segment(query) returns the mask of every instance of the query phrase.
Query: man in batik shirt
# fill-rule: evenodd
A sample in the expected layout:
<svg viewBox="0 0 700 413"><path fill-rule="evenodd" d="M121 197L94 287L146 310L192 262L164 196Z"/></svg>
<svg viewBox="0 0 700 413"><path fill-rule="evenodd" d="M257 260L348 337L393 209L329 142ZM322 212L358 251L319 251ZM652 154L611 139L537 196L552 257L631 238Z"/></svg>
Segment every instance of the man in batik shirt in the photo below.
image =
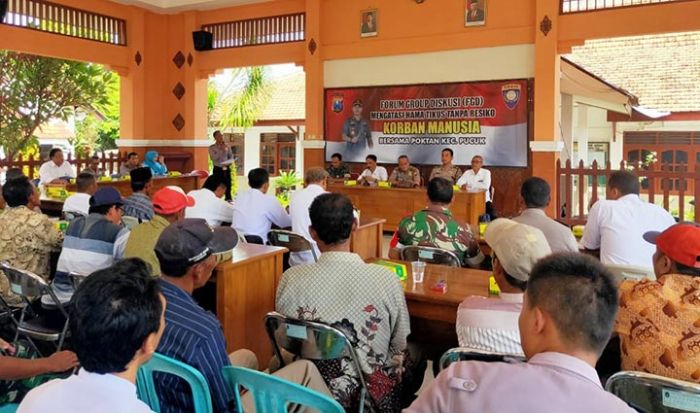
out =
<svg viewBox="0 0 700 413"><path fill-rule="evenodd" d="M404 188L412 188L420 186L420 171L415 167L410 165L409 158L405 155L401 155L398 159L398 167L393 170L389 178L389 180L392 186Z"/></svg>
<svg viewBox="0 0 700 413"><path fill-rule="evenodd" d="M422 380L422 371L407 350L407 337L410 332L409 316L402 285L396 275L387 269L376 264L366 264L360 256L350 251L349 239L355 224L352 203L344 194L328 193L316 196L309 209L310 233L321 252L318 262L291 267L282 276L276 293L276 310L289 317L326 323L344 332L357 352L362 371L369 388L369 393L380 412L399 412L401 393L414 394ZM336 399L349 411L357 411L360 391L358 375L348 359L315 362Z"/></svg>
<svg viewBox="0 0 700 413"><path fill-rule="evenodd" d="M428 207L401 221L397 232L398 242L397 249L413 245L434 247L454 252L460 259L464 266L476 267L482 262L484 258L481 252L476 238L468 225L457 220L448 208L453 198L453 188L448 180L441 178L435 178L428 183L427 193L430 203ZM398 251L394 250L389 254L393 257L397 257Z"/></svg>
<svg viewBox="0 0 700 413"><path fill-rule="evenodd" d="M700 383L700 313L700 227L692 223L681 223L670 227L662 232L646 232L643 237L647 241L656 245L656 251L651 259L653 263L656 281L646 280L639 281L629 280L623 281L619 288L620 302L615 328L620 338L622 365L623 370L641 371L691 382Z"/></svg>

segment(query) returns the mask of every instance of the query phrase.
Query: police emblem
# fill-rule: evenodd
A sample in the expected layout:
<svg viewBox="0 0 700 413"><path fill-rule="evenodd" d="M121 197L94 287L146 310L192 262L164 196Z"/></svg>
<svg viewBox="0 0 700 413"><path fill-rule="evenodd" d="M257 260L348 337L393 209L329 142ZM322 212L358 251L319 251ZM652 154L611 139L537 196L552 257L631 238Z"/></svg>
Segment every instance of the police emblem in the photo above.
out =
<svg viewBox="0 0 700 413"><path fill-rule="evenodd" d="M517 105L519 101L521 94L521 85L513 83L502 86L502 94L504 102L508 109L513 110Z"/></svg>
<svg viewBox="0 0 700 413"><path fill-rule="evenodd" d="M342 112L344 108L344 106L343 102L344 98L342 94L336 94L338 95L333 95L332 102L332 110L337 113Z"/></svg>

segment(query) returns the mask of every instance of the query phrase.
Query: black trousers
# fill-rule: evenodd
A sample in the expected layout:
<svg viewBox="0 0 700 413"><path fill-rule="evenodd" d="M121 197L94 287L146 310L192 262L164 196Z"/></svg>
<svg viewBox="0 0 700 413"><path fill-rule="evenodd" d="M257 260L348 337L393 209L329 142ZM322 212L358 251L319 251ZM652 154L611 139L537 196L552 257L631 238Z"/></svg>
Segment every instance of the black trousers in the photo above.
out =
<svg viewBox="0 0 700 413"><path fill-rule="evenodd" d="M228 202L232 200L231 191L231 178L230 169L227 168L225 169L214 165L213 170L213 175L221 176L226 186L225 198Z"/></svg>

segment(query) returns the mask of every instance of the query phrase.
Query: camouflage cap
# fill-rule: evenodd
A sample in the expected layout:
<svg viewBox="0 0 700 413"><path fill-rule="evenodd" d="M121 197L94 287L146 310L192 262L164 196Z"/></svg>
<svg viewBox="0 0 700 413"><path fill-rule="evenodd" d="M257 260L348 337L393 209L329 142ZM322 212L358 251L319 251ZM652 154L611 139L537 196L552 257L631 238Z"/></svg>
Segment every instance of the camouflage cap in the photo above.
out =
<svg viewBox="0 0 700 413"><path fill-rule="evenodd" d="M550 247L542 231L536 228L507 219L500 218L495 220L489 224L484 235L484 239L494 252L507 274L521 281L527 281L532 268L537 261L551 253Z"/></svg>

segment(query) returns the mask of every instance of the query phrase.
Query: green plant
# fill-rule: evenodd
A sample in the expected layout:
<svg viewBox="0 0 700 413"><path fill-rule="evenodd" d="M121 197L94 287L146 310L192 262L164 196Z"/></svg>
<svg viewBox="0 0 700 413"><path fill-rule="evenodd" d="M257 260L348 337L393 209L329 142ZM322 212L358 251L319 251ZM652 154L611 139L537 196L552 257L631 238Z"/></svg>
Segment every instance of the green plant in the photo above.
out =
<svg viewBox="0 0 700 413"><path fill-rule="evenodd" d="M281 204L285 209L289 204L289 200L291 192L296 186L301 184L303 180L299 178L294 170L291 170L287 172L279 170L279 175L276 179L275 182L277 190L276 197Z"/></svg>

